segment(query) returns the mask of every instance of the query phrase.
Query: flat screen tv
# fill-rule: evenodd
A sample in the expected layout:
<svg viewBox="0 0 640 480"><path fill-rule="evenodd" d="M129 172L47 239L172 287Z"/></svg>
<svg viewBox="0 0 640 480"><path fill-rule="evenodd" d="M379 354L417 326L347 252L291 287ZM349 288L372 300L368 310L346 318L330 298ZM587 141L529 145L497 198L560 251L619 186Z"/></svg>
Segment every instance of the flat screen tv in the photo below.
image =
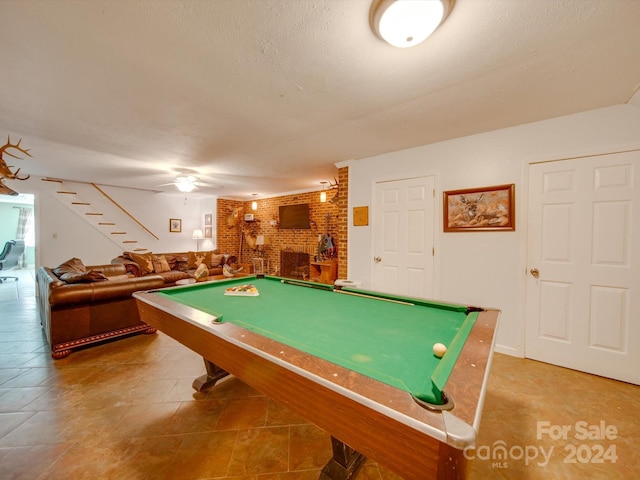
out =
<svg viewBox="0 0 640 480"><path fill-rule="evenodd" d="M299 204L295 205L279 206L279 229L310 229L309 208L308 204Z"/></svg>

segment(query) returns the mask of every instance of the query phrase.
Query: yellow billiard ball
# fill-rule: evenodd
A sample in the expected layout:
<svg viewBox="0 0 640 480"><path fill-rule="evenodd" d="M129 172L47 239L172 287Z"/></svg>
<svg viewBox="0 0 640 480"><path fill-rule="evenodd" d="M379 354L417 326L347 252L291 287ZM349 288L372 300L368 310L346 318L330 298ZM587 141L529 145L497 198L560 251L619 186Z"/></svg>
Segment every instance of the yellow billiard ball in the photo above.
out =
<svg viewBox="0 0 640 480"><path fill-rule="evenodd" d="M447 348L444 344L440 343L437 343L433 345L433 349L434 355L440 358L446 353L447 349Z"/></svg>

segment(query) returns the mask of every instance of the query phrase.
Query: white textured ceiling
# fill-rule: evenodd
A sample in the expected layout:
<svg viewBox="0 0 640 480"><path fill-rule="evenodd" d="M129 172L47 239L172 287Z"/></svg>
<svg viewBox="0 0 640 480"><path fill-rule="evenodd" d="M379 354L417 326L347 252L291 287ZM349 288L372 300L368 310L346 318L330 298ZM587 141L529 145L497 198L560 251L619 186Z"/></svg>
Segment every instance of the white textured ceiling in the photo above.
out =
<svg viewBox="0 0 640 480"><path fill-rule="evenodd" d="M22 139L34 158L13 161L24 173L139 188L174 191L173 185L160 187L188 168L216 188L202 188L198 192L247 199L255 192L262 196L321 187L319 181L334 179L336 163L462 136L627 102L640 83L640 0L457 0L449 18L426 42L412 49L396 49L380 41L368 27L370 0L135 0L60 0L54 1L0 0L0 134Z"/></svg>

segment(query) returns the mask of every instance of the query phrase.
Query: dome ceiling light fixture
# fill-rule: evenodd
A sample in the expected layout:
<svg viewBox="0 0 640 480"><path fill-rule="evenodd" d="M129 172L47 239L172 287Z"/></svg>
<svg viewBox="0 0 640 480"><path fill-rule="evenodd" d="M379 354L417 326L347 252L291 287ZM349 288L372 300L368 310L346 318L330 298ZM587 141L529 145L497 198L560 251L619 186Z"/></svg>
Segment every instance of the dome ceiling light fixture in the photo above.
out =
<svg viewBox="0 0 640 480"><path fill-rule="evenodd" d="M405 48L417 45L430 36L449 14L452 8L454 0L374 0L370 12L370 21L371 27L377 36L391 45L400 48Z"/></svg>

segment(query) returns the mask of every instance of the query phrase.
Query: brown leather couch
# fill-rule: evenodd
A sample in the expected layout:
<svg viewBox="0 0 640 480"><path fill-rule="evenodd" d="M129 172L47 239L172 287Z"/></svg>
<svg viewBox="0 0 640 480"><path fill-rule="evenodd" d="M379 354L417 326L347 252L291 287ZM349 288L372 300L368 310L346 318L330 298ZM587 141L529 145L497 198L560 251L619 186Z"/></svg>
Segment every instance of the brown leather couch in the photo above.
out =
<svg viewBox="0 0 640 480"><path fill-rule="evenodd" d="M83 278L69 279L80 283L67 283L55 274L53 269L46 267L40 267L36 276L39 298L39 307L41 322L51 349L53 359L59 359L68 356L73 349L136 333L153 333L157 330L141 321L132 292L164 287L164 279L159 276L147 276L143 278L133 278L128 275L124 265L110 265L87 266Z"/></svg>
<svg viewBox="0 0 640 480"><path fill-rule="evenodd" d="M223 267L228 258L216 250L207 252L148 253L140 254L133 252L125 252L120 256L112 259L111 263L124 265L128 273L135 277L144 277L150 275L162 276L165 286L174 286L176 281L193 277L195 271L200 262L204 261L207 266L209 276L219 275L223 274Z"/></svg>

